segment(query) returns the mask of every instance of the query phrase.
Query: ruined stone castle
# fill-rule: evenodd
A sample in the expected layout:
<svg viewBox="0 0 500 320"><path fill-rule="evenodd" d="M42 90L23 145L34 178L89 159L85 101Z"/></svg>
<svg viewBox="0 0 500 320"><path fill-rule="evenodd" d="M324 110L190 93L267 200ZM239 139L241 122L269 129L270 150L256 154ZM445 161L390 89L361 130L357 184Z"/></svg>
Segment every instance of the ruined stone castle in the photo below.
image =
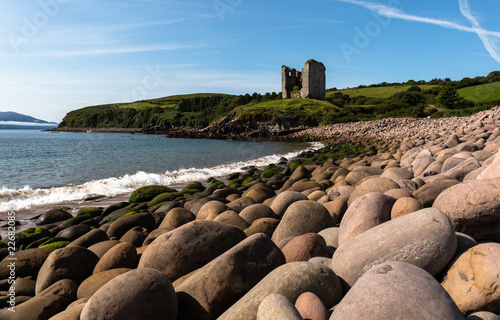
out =
<svg viewBox="0 0 500 320"><path fill-rule="evenodd" d="M301 72L283 65L282 70L282 99L299 98L305 98L325 100L326 84L325 66L320 62L311 59L306 62L304 67Z"/></svg>

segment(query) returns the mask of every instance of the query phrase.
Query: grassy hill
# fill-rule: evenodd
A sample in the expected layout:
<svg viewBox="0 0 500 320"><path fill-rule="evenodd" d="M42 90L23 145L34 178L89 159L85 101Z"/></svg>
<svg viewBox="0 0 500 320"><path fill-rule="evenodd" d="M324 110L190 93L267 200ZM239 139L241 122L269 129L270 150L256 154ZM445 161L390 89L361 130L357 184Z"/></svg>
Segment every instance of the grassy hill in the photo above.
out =
<svg viewBox="0 0 500 320"><path fill-rule="evenodd" d="M327 121L335 116L341 109L330 102L310 99L288 99L284 100L275 100L247 106L238 107L234 110L237 115L248 115L279 119L297 122L303 121L306 122L314 122L320 124L325 124L331 121Z"/></svg>
<svg viewBox="0 0 500 320"><path fill-rule="evenodd" d="M327 90L326 101L306 99L292 99L282 100L281 95L276 93L235 95L204 93L171 96L128 103L119 103L88 107L72 111L66 115L58 127L91 128L154 128L154 132L168 130L173 127L203 128L209 125L230 121L233 117L247 123L246 129L253 123L270 121L282 125L298 126L369 120L391 117L431 117L465 116L500 104L500 71L495 71L484 77L467 78L457 81L449 79L434 79L427 82L410 80L405 83L382 83L339 90L335 89Z"/></svg>
<svg viewBox="0 0 500 320"><path fill-rule="evenodd" d="M495 100L500 100L500 82L495 82L491 83L475 86L458 89L458 93L464 98L476 102L485 102Z"/></svg>
<svg viewBox="0 0 500 320"><path fill-rule="evenodd" d="M409 85L391 85L393 86L375 87L351 88L339 90L331 90L327 92L327 97L332 96L337 92L349 95L351 97L363 96L375 98L388 98L392 96L397 93L406 91L413 86ZM417 86L423 90L428 90L437 86L433 85L419 85Z"/></svg>

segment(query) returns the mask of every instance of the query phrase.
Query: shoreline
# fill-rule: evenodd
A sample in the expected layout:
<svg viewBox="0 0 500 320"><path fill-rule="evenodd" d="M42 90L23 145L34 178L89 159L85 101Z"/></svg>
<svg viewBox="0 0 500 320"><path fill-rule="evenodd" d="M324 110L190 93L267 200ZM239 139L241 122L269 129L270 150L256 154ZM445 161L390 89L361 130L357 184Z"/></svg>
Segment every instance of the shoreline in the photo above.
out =
<svg viewBox="0 0 500 320"><path fill-rule="evenodd" d="M56 208L61 208L66 210L74 216L77 214L79 208L89 206L106 207L112 204L123 201L128 201L129 197L133 190L127 192L110 195L89 194L88 197L98 196L100 198L93 200L78 199L44 204L34 205L28 208L14 210L16 218L21 224L16 226L16 232L22 231L28 228L37 227L35 223L38 216L51 209ZM200 180L201 183L206 186L208 184L205 179L194 179L180 181L167 184L161 184L175 189L180 190L190 183ZM297 157L295 156L307 151L320 149L325 146L325 142L315 142L322 145L315 145L312 141L307 148L298 149L294 151L297 155L287 159L289 163ZM7 235L7 210L0 212L0 237L5 238ZM234 162L234 163L207 168L202 168L198 170L210 169L227 166L231 173L238 171L229 167L240 162ZM221 175L214 175L213 177L225 183L229 182L227 178L228 173ZM265 163L255 166L261 169L273 162L269 158ZM273 154L256 159L251 159L243 162L253 162L260 161L264 158L273 156ZM287 156L286 155L275 155L277 156ZM134 190L140 187L139 185Z"/></svg>

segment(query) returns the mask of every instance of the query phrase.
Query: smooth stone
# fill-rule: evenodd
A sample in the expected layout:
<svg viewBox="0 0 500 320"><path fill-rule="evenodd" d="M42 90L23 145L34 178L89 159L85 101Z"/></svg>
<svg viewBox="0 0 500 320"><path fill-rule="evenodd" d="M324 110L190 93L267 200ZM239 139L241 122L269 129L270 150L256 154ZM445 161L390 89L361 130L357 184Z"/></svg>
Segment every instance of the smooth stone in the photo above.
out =
<svg viewBox="0 0 500 320"><path fill-rule="evenodd" d="M281 294L272 293L265 297L260 304L257 313L256 320L302 320L301 314L299 312L295 307L291 301Z"/></svg>
<svg viewBox="0 0 500 320"><path fill-rule="evenodd" d="M308 170L303 166L298 166L293 172L290 177L290 179L299 180L307 178L311 178L311 172Z"/></svg>
<svg viewBox="0 0 500 320"><path fill-rule="evenodd" d="M479 175L477 178L479 180L484 180L496 178L500 178L500 151L498 152L497 152L493 159L492 163L487 166L485 170L481 173Z"/></svg>
<svg viewBox="0 0 500 320"><path fill-rule="evenodd" d="M93 270L99 259L92 251L82 247L66 247L54 251L49 255L40 269L38 275L36 283L36 293L38 294L58 281L64 279L70 279L79 284L89 276L91 275Z"/></svg>
<svg viewBox="0 0 500 320"><path fill-rule="evenodd" d="M243 230L244 230L250 226L247 221L246 221L239 215L235 211L229 210L224 212L223 212L216 217L213 221L218 222L229 224L238 227Z"/></svg>
<svg viewBox="0 0 500 320"><path fill-rule="evenodd" d="M139 213L120 218L112 223L107 231L107 234L109 238L115 237L119 238L123 236L126 232L134 227L138 226L143 227L150 231L151 231L157 228L154 217L149 213Z"/></svg>
<svg viewBox="0 0 500 320"><path fill-rule="evenodd" d="M465 252L454 262L446 273L442 285L454 300L462 313L467 314L478 311L489 311L495 313L500 313L500 281L500 243L484 243L473 247Z"/></svg>
<svg viewBox="0 0 500 320"><path fill-rule="evenodd" d="M456 236L450 221L444 213L434 208L428 208L399 217L377 226L359 235L350 241L339 246L332 258L332 268L338 276L342 278L349 286L353 286L357 279L372 267L383 262L392 261L399 261L411 263L424 269L433 275L437 274L445 268L456 252Z"/></svg>
<svg viewBox="0 0 500 320"><path fill-rule="evenodd" d="M93 270L93 274L95 274L112 269L123 268L135 268L137 265L137 251L135 247L131 244L127 242L123 242L113 247L109 250L101 257Z"/></svg>
<svg viewBox="0 0 500 320"><path fill-rule="evenodd" d="M339 246L354 238L360 234L368 230L389 220L391 216L391 209L396 200L396 199L378 192L371 192L373 193L368 193L358 198L349 206L342 219L339 227L338 240Z"/></svg>
<svg viewBox="0 0 500 320"><path fill-rule="evenodd" d="M362 319L431 319L450 320L465 319L448 294L434 278L426 271L414 265L402 262L391 262L376 265L364 274L349 291L335 309L329 320Z"/></svg>
<svg viewBox="0 0 500 320"><path fill-rule="evenodd" d="M257 203L262 203L267 199L272 197L276 195L274 191L263 184L258 184L260 185L255 185L253 186L242 195L244 197L248 197L252 199Z"/></svg>
<svg viewBox="0 0 500 320"><path fill-rule="evenodd" d="M324 206L314 201L308 200L301 200L293 203L289 206L284 214L280 223L273 234L272 238L275 243L277 243L281 240L289 237L296 236L312 232L316 233L326 228L335 226L336 222L329 213Z"/></svg>
<svg viewBox="0 0 500 320"><path fill-rule="evenodd" d="M333 253L339 245L338 240L339 227L330 227L332 228L327 228L322 230L318 233L325 241L328 249L331 255L333 255Z"/></svg>
<svg viewBox="0 0 500 320"><path fill-rule="evenodd" d="M465 161L465 159L456 157L453 156L445 160L443 163L441 170L443 173L457 166Z"/></svg>
<svg viewBox="0 0 500 320"><path fill-rule="evenodd" d="M78 288L77 295L77 299L89 298L101 287L106 283L112 279L122 274L132 270L133 269L127 268L115 268L117 269L112 269L100 272L89 277L82 282Z"/></svg>
<svg viewBox="0 0 500 320"><path fill-rule="evenodd" d="M168 212L158 228L167 228L172 230L185 224L196 219L196 216L190 211L184 208L177 207L170 210Z"/></svg>
<svg viewBox="0 0 500 320"><path fill-rule="evenodd" d="M241 212L244 208L257 203L252 198L248 197L244 196L246 197L241 197L235 200L234 200L227 204L230 209L235 211L237 212Z"/></svg>
<svg viewBox="0 0 500 320"><path fill-rule="evenodd" d="M442 192L434 202L433 207L442 211L449 217L455 230L469 235L478 240L492 240L500 243L500 177L495 179L470 181L464 182L449 188Z"/></svg>
<svg viewBox="0 0 500 320"><path fill-rule="evenodd" d="M129 230L120 238L120 242L126 242L136 247L140 247L148 236L150 232L146 228L138 226L136 226Z"/></svg>
<svg viewBox="0 0 500 320"><path fill-rule="evenodd" d="M349 197L355 189L355 187L351 185L348 185L338 184L333 186L333 187L329 189L327 194L331 199L341 196L347 196Z"/></svg>
<svg viewBox="0 0 500 320"><path fill-rule="evenodd" d="M448 177L449 177L459 180L457 181L462 181L467 174L475 170L480 168L481 166L480 162L476 159L472 157L471 157L454 167L446 171L442 170L442 174Z"/></svg>
<svg viewBox="0 0 500 320"><path fill-rule="evenodd" d="M80 320L80 316L85 304L81 304L77 306L72 308L68 308L64 311L57 314L50 318L49 320Z"/></svg>
<svg viewBox="0 0 500 320"><path fill-rule="evenodd" d="M215 319L258 283L273 270L285 263L285 257L276 245L265 234L256 234L244 240L204 266L175 287L179 300L179 319L198 319L197 314L208 314L211 319ZM197 305L203 308L201 313L197 312Z"/></svg>
<svg viewBox="0 0 500 320"><path fill-rule="evenodd" d="M286 263L294 262L299 261L308 261L310 258L318 256L323 257L330 257L325 240L319 235L315 233L309 233L295 237L285 245L282 249L282 251L286 259Z"/></svg>
<svg viewBox="0 0 500 320"><path fill-rule="evenodd" d="M246 229L244 231L247 236L248 237L254 234L259 233L263 233L267 235L267 236L271 238L278 225L280 222L280 220L273 218L261 218L254 221L251 226L250 226Z"/></svg>
<svg viewBox="0 0 500 320"><path fill-rule="evenodd" d="M114 246L120 243L122 243L118 240L106 240L108 241L103 241L95 244L87 248L91 251L100 259L106 252Z"/></svg>
<svg viewBox="0 0 500 320"><path fill-rule="evenodd" d="M391 179L383 178L373 178L363 182L356 187L356 188L352 193L349 199L348 204L349 206L358 198L368 193L374 192L378 192L383 193L389 190L394 189L398 189L399 185Z"/></svg>
<svg viewBox="0 0 500 320"><path fill-rule="evenodd" d="M129 320L153 320L162 319L167 320L171 319L176 320L178 308L176 295L172 285L168 278L161 272L157 270L149 268L142 268L133 270L118 276L112 279L101 287L87 302L81 314L81 320L95 320L99 319L118 320L126 319Z"/></svg>
<svg viewBox="0 0 500 320"><path fill-rule="evenodd" d="M56 209L51 209L44 213L37 219L36 224L39 225L45 225L54 223L62 221L73 218L73 216L68 212L62 209Z"/></svg>
<svg viewBox="0 0 500 320"><path fill-rule="evenodd" d="M400 180L397 182L401 189L408 191L410 193L411 193L415 192L418 188L419 187L415 181L407 179L402 179L404 180Z"/></svg>
<svg viewBox="0 0 500 320"><path fill-rule="evenodd" d="M429 207L433 206L435 199L445 190L460 183L456 180L447 179L443 180L438 180L430 182L417 189L412 195L425 207Z"/></svg>
<svg viewBox="0 0 500 320"><path fill-rule="evenodd" d="M302 192L308 190L317 190L321 189L321 185L318 182L314 181L301 180L296 182L291 186L291 187L287 189L287 191L291 191Z"/></svg>
<svg viewBox="0 0 500 320"><path fill-rule="evenodd" d="M100 242L109 240L109 238L106 233L103 230L99 229L94 229L76 239L69 244L68 247L74 246L78 246L82 247L87 248L95 244Z"/></svg>
<svg viewBox="0 0 500 320"><path fill-rule="evenodd" d="M255 220L262 218L275 218L276 216L273 210L268 206L264 204L253 204L243 209L239 214L250 226Z"/></svg>
<svg viewBox="0 0 500 320"><path fill-rule="evenodd" d="M8 256L0 262L0 279L5 279L9 278L10 274L10 269L9 265L12 261L7 258L16 258L15 263L16 268L15 272L17 277L31 277L34 279L36 278L40 269L47 258L55 249L51 248L35 248L31 249L23 250L14 252L14 256Z"/></svg>
<svg viewBox="0 0 500 320"><path fill-rule="evenodd" d="M475 239L470 236L460 232L456 232L457 240L457 248L455 256L457 256L475 246L479 244L478 243Z"/></svg>
<svg viewBox="0 0 500 320"><path fill-rule="evenodd" d="M352 171L343 179L353 186L357 184L358 182L367 177L372 176L370 173L362 171Z"/></svg>
<svg viewBox="0 0 500 320"><path fill-rule="evenodd" d="M314 257L307 261L313 263L315 263L326 267L330 269L331 269L332 262L331 264L332 259L331 258L321 257Z"/></svg>
<svg viewBox="0 0 500 320"><path fill-rule="evenodd" d="M427 167L428 169L432 164L436 162L436 158L422 158L416 160L412 162L413 171L413 175L416 177L420 176L423 172L428 171Z"/></svg>
<svg viewBox="0 0 500 320"><path fill-rule="evenodd" d="M172 281L184 275L201 267L246 238L245 233L239 228L222 223L206 220L197 220L186 224L172 231L162 235L155 239L146 249L142 255L139 262L139 268L154 268L161 271Z"/></svg>
<svg viewBox="0 0 500 320"><path fill-rule="evenodd" d="M342 196L335 197L333 200L323 204L323 205L328 211L332 217L336 222L340 222L344 215L348 207L348 202L349 196L345 195L340 195Z"/></svg>
<svg viewBox="0 0 500 320"><path fill-rule="evenodd" d="M31 296L31 297L35 296L35 293L36 283L34 280L27 278L17 278L13 284L11 285L16 288L15 289L15 295L18 296Z"/></svg>
<svg viewBox="0 0 500 320"><path fill-rule="evenodd" d="M304 195L299 192L291 191L284 191L279 194L274 200L271 206L271 208L277 216L282 217L286 210L292 203L303 200L308 200L308 198Z"/></svg>
<svg viewBox="0 0 500 320"><path fill-rule="evenodd" d="M412 197L412 193L409 192L409 191L402 189L392 189L390 190L385 192L384 194L391 197L395 198L396 200L405 197Z"/></svg>
<svg viewBox="0 0 500 320"><path fill-rule="evenodd" d="M73 241L83 236L92 230L90 226L81 224L79 225L75 225L62 230L56 236L56 237L60 237L70 240L68 241Z"/></svg>
<svg viewBox="0 0 500 320"><path fill-rule="evenodd" d="M219 214L229 209L229 207L225 204L219 201L211 201L206 203L201 207L196 216L196 220L209 220L213 221Z"/></svg>
<svg viewBox="0 0 500 320"><path fill-rule="evenodd" d="M466 320L500 320L500 316L490 312L486 311L480 311L472 314L467 317Z"/></svg>
<svg viewBox="0 0 500 320"><path fill-rule="evenodd" d="M78 285L73 281L68 279L64 279L56 282L37 294L36 296L21 304L16 304L14 313L5 308L0 311L0 319L5 320L39 320L48 319L66 309L67 306L75 299Z"/></svg>
<svg viewBox="0 0 500 320"><path fill-rule="evenodd" d="M423 209L424 207L418 200L412 197L402 197L404 198L399 198L394 204L391 210L391 219L394 219L407 214Z"/></svg>
<svg viewBox="0 0 500 320"><path fill-rule="evenodd" d="M342 290L339 279L331 269L314 263L304 262L292 262L281 266L274 270L263 279L246 294L221 315L217 320L239 320L246 319L251 320L256 319L260 303L270 294L274 293L283 295L291 301L295 301L304 292L312 292L322 301L326 308L330 308L341 300L342 296Z"/></svg>
<svg viewBox="0 0 500 320"><path fill-rule="evenodd" d="M156 238L173 230L175 229L167 228L158 228L149 233L142 245L142 246L146 246L153 242Z"/></svg>
<svg viewBox="0 0 500 320"><path fill-rule="evenodd" d="M318 320L328 320L329 316L328 311L322 302L314 293L310 292L305 292L299 296L296 301L295 304L296 309L298 310L303 319Z"/></svg>
<svg viewBox="0 0 500 320"><path fill-rule="evenodd" d="M318 190L313 192L307 196L309 200L317 201L323 197L324 196L326 196L326 194L325 192L321 190Z"/></svg>

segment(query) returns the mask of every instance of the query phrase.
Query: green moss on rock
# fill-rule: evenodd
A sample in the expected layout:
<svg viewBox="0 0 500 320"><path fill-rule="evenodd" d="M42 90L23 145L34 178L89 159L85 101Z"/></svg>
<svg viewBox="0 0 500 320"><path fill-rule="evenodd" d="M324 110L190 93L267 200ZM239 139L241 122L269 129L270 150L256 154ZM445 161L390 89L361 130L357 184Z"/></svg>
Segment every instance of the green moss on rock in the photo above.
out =
<svg viewBox="0 0 500 320"><path fill-rule="evenodd" d="M47 237L52 237L52 233L48 230L44 228L40 227L36 227L38 228L29 228L20 232L15 235L15 238L16 246L24 246L25 247L31 243L40 239Z"/></svg>
<svg viewBox="0 0 500 320"><path fill-rule="evenodd" d="M81 207L78 212L77 215L78 216L87 215L91 215L92 217L96 217L102 214L103 213L103 209L99 207Z"/></svg>
<svg viewBox="0 0 500 320"><path fill-rule="evenodd" d="M165 186L155 185L149 185L151 186L147 186L136 189L131 195L128 202L133 203L148 202L150 201L158 195L165 193L177 192L177 190Z"/></svg>
<svg viewBox="0 0 500 320"><path fill-rule="evenodd" d="M249 177L245 179L242 183L243 186L245 186L252 182L256 180L256 178L254 177Z"/></svg>
<svg viewBox="0 0 500 320"><path fill-rule="evenodd" d="M43 238L33 242L26 246L26 249L35 248L37 248L44 243L53 238L49 237L45 237Z"/></svg>
<svg viewBox="0 0 500 320"><path fill-rule="evenodd" d="M3 248L8 248L8 246L5 242L1 241L0 242L0 249Z"/></svg>
<svg viewBox="0 0 500 320"><path fill-rule="evenodd" d="M59 242L55 242L41 246L40 248L50 248L59 249L65 247L70 244L70 241L57 241Z"/></svg>

